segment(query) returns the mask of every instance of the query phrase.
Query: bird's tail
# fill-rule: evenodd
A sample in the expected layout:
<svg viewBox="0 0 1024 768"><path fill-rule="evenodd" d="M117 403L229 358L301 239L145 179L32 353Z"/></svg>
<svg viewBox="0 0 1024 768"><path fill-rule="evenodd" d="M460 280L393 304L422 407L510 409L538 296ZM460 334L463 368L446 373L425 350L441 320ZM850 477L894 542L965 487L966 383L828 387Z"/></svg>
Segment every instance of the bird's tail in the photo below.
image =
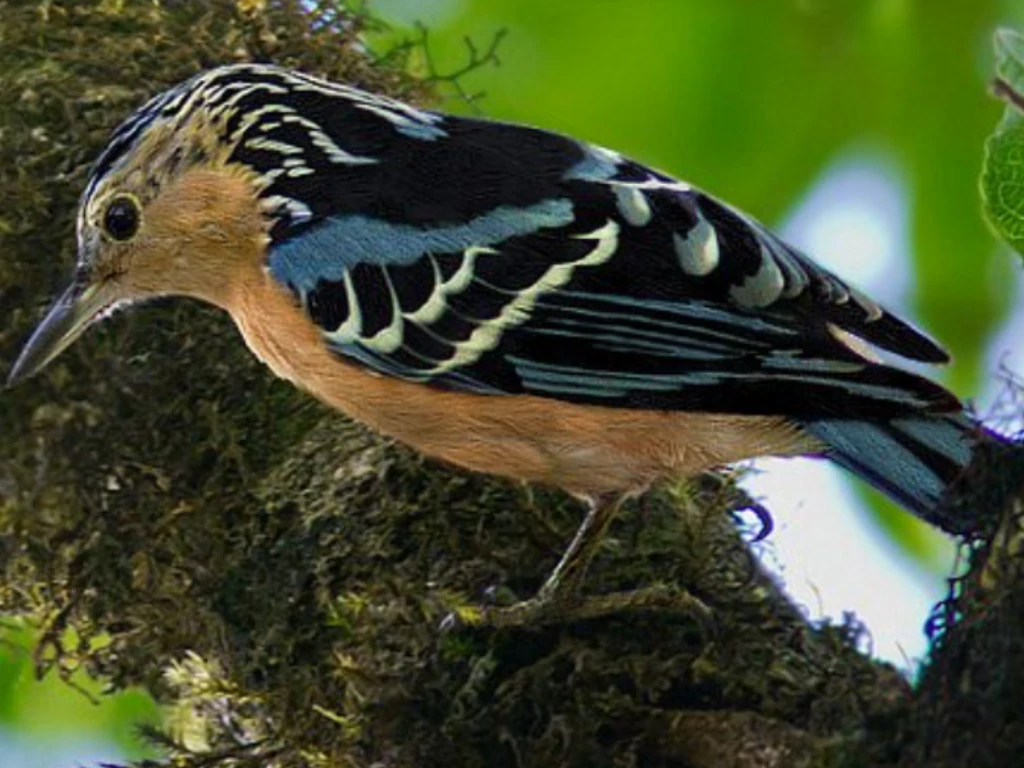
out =
<svg viewBox="0 0 1024 768"><path fill-rule="evenodd" d="M884 421L863 421L847 419L824 419L807 424L807 429L827 445L824 455L862 478L913 513L951 533L967 533L972 521L956 519L942 513L942 503L947 489L963 476L980 444L998 442L1004 440L962 414L928 414L910 416Z"/></svg>

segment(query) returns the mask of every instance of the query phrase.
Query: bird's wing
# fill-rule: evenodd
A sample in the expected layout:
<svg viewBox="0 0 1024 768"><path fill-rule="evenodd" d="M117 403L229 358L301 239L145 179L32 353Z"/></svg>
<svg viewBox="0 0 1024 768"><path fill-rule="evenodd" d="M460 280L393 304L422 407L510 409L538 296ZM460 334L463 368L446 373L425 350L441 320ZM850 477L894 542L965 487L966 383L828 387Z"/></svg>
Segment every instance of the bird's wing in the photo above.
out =
<svg viewBox="0 0 1024 768"><path fill-rule="evenodd" d="M372 131L353 132L350 122L330 137L364 162L339 163L335 169L279 178L270 192L283 202L267 261L272 275L293 290L330 347L347 360L384 374L434 386L490 394L525 394L614 407L786 414L797 416L893 414L958 408L955 397L924 378L875 361L871 346L924 362L946 362L943 349L744 215L696 189L611 152L534 129L427 113L419 126L400 132L390 118L388 142Z"/></svg>

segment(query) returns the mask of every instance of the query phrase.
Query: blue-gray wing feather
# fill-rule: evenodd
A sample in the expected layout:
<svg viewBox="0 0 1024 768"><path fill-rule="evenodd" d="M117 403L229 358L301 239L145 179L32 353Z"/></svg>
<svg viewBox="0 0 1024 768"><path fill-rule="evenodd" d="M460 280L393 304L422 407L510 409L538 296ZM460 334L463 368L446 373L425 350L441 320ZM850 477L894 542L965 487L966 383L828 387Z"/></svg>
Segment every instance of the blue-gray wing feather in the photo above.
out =
<svg viewBox="0 0 1024 768"><path fill-rule="evenodd" d="M851 338L916 359L940 363L946 354L933 342L770 233L765 227L700 191L615 154L538 130L458 118L445 118L445 137L430 142L395 134L398 149L375 164L346 169L352 199L335 209L313 200L303 203L317 214L275 234L268 259L271 274L294 291L331 348L350 362L425 385L489 394L527 394L618 407L804 414L896 414L915 409L951 409L957 402L945 390L920 377L871 360ZM431 216L415 195L429 194L430 176L447 159L461 175L439 174ZM401 195L408 195L410 216L401 214ZM371 191L384 185L388 192L377 201Z"/></svg>

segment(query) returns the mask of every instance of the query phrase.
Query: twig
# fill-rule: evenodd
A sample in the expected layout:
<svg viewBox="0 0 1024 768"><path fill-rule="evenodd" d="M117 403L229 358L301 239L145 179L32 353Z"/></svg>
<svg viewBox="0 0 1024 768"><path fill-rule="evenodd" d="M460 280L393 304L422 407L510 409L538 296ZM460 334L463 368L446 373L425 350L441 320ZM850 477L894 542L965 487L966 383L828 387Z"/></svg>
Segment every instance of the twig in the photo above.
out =
<svg viewBox="0 0 1024 768"><path fill-rule="evenodd" d="M470 37L466 36L464 40L468 52L469 60L464 66L452 72L443 75L438 72L433 59L429 44L428 28L418 21L415 25L420 34L419 45L423 50L428 76L424 78L424 83L449 83L460 98L479 112L478 101L486 95L483 91L471 95L462 86L460 80L467 74L490 64L500 67L500 60L498 56L498 48L509 31L503 27L495 33L488 46L482 53Z"/></svg>
<svg viewBox="0 0 1024 768"><path fill-rule="evenodd" d="M1004 79L997 77L992 84L992 91L995 96L1008 103L1019 111L1024 112L1024 95L1019 92Z"/></svg>

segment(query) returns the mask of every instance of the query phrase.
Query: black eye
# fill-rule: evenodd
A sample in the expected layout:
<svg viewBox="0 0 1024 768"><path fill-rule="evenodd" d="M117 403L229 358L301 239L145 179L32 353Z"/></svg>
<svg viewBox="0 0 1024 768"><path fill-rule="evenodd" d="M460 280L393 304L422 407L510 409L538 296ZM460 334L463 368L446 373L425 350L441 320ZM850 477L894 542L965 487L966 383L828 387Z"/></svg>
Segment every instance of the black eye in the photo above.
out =
<svg viewBox="0 0 1024 768"><path fill-rule="evenodd" d="M137 201L133 198L122 194L112 199L105 210L102 223L104 230L113 240L124 241L131 239L138 230L140 222L140 211Z"/></svg>

